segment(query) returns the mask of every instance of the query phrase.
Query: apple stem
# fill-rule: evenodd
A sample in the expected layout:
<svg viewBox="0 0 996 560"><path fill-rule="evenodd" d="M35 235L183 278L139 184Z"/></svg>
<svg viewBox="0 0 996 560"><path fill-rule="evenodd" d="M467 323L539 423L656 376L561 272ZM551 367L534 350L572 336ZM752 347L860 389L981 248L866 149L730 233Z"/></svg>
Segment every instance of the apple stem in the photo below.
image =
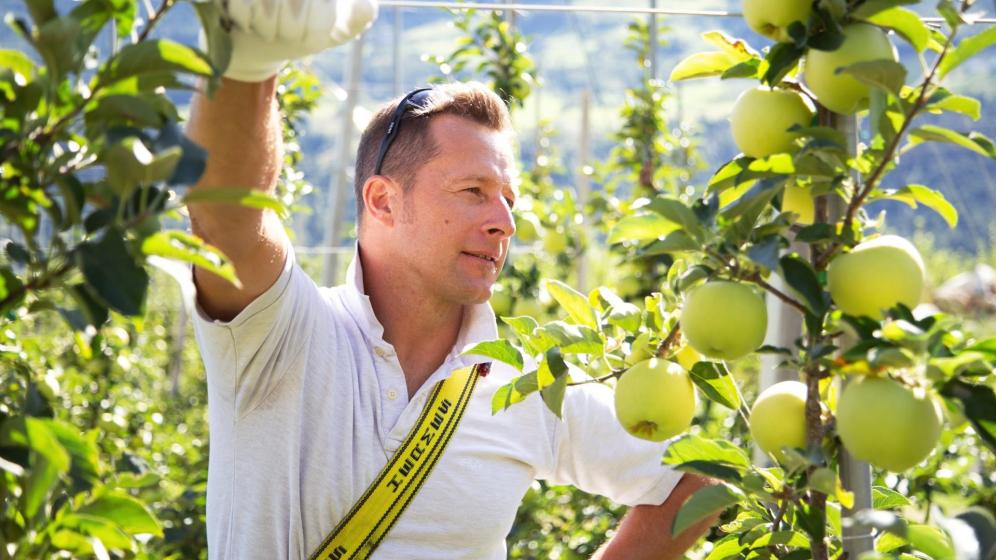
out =
<svg viewBox="0 0 996 560"><path fill-rule="evenodd" d="M662 341L656 350L655 355L659 358L665 358L670 348L675 342L680 331L680 323L676 321L666 336Z"/></svg>
<svg viewBox="0 0 996 560"><path fill-rule="evenodd" d="M787 304L797 309L804 315L808 313L807 308L798 301L768 283L761 278L760 273L755 273L745 279L758 285L770 293L771 293Z"/></svg>

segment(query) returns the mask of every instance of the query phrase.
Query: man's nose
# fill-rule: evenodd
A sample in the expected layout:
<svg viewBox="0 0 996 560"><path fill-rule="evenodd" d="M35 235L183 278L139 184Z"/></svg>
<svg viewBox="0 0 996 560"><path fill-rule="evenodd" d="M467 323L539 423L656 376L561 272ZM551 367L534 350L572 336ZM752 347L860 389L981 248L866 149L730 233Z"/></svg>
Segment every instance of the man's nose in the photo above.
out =
<svg viewBox="0 0 996 560"><path fill-rule="evenodd" d="M504 196L499 196L495 202L489 206L489 218L486 230L488 234L508 238L512 237L516 230L514 218L511 207Z"/></svg>

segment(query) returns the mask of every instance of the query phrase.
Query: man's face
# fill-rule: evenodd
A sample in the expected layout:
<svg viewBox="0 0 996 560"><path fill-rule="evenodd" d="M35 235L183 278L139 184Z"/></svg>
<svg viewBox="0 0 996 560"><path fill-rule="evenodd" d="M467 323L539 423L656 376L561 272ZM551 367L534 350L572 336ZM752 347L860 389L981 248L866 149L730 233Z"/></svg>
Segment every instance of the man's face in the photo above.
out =
<svg viewBox="0 0 996 560"><path fill-rule="evenodd" d="M438 155L418 168L414 183L403 196L401 212L392 238L398 245L393 252L405 265L403 269L416 290L442 303L465 304L485 302L490 298L492 286L504 264L515 227L511 211L516 195L517 174L509 137L467 119L451 115L441 115L431 120L430 133L439 146Z"/></svg>

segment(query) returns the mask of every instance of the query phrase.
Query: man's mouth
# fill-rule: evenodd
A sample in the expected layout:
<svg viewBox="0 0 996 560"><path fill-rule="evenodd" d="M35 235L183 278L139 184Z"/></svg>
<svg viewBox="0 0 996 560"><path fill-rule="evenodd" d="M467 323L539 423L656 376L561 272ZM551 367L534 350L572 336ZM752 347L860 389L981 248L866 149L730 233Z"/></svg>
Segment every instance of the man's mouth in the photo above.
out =
<svg viewBox="0 0 996 560"><path fill-rule="evenodd" d="M464 252L462 253L491 263L496 264L498 260L498 257L484 253L468 252Z"/></svg>

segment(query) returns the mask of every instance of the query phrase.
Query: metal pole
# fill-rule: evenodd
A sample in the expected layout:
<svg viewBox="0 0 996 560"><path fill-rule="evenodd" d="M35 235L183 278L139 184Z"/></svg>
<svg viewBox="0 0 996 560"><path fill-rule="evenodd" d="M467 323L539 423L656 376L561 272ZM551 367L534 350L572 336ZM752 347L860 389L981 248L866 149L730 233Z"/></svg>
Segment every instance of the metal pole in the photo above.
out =
<svg viewBox="0 0 996 560"><path fill-rule="evenodd" d="M619 14L647 14L652 13L664 15L721 17L741 17L742 13L713 10L684 10L664 8L653 8L598 6L561 5L541 4L509 4L478 2L436 1L404 0L381 0L378 4L383 7L430 8L473 10L508 10L540 12L585 12ZM967 14L966 20L971 24L991 24L996 23L996 18L982 18L980 13ZM924 23L935 24L944 24L943 18L937 17L920 18Z"/></svg>
<svg viewBox="0 0 996 560"><path fill-rule="evenodd" d="M394 11L394 17L392 39L393 79L393 97L397 97L401 95L402 91L402 83L401 38L403 27L402 12L402 8L398 7Z"/></svg>
<svg viewBox="0 0 996 560"><path fill-rule="evenodd" d="M648 40L649 64L650 80L656 80L658 76L657 46L658 42L657 29L657 13L651 13L648 17ZM650 0L650 8L654 11L657 7L657 0Z"/></svg>
<svg viewBox="0 0 996 560"><path fill-rule="evenodd" d="M842 487L854 493L854 508L843 510L843 517L851 517L856 511L872 508L871 471L869 464L854 458L841 446L840 474ZM855 559L865 552L874 551L874 540L871 529L859 527L845 527L843 529L843 548L847 558ZM841 131L848 143L848 152L852 155L856 154L858 137L857 116L836 116L835 128ZM830 220L834 223L843 213L843 201L838 197L831 197Z"/></svg>
<svg viewBox="0 0 996 560"><path fill-rule="evenodd" d="M340 231L344 216L347 194L350 190L347 171L349 162L353 160L352 141L354 129L353 116L359 98L362 74L362 61L364 36L360 35L352 44L351 61L347 85L347 100L341 116L341 131L339 139L336 173L330 186L330 201L325 246L336 247L340 244ZM330 286L338 280L338 259L336 254L330 252L325 257L322 269L321 285Z"/></svg>
<svg viewBox="0 0 996 560"><path fill-rule="evenodd" d="M591 157L590 116L592 100L590 90L584 89L581 95L581 124L579 144L579 158L577 170L578 204L580 208L584 208L590 196L591 189L589 175L585 172ZM587 232L585 228L582 239L582 250L577 262L578 289L583 293L587 293L587 283L588 269L586 256L588 240Z"/></svg>

